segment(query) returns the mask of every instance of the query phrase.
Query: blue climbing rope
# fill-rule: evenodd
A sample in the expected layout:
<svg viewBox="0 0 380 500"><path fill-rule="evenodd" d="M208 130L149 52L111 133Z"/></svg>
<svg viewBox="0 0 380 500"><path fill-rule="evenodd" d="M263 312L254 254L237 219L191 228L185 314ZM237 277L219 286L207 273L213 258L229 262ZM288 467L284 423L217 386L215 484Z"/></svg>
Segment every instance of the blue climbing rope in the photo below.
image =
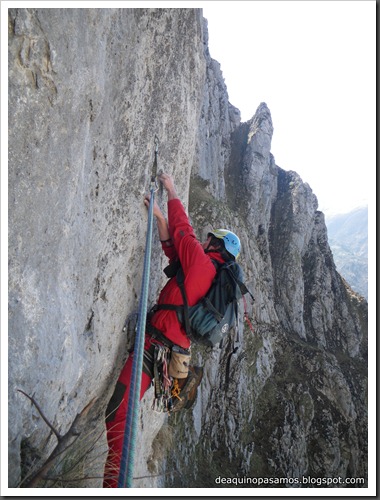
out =
<svg viewBox="0 0 380 500"><path fill-rule="evenodd" d="M149 287L150 268L152 239L154 196L156 188L157 161L158 147L158 140L155 136L155 155L151 181L149 210L148 211L148 223L145 250L142 283L142 288L139 305L138 317L132 367L128 405L125 427L122 453L118 483L118 488L132 487L135 449L139 416L141 384L145 334Z"/></svg>

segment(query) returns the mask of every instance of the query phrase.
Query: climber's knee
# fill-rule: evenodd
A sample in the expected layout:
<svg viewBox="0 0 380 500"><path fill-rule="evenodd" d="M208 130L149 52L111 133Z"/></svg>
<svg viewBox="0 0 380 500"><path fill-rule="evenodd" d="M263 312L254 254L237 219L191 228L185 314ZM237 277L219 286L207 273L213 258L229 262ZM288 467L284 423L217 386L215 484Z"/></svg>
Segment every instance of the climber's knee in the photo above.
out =
<svg viewBox="0 0 380 500"><path fill-rule="evenodd" d="M115 388L114 392L110 400L106 410L106 423L113 422L116 417L117 411L120 407L124 397L126 390L126 385L118 381Z"/></svg>

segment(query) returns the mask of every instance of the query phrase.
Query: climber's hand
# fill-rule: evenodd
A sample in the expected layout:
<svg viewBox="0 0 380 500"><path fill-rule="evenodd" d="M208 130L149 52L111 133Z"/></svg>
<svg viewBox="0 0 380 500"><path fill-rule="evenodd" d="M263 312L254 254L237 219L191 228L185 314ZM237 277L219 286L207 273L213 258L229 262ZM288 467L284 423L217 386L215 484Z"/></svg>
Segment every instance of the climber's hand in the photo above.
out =
<svg viewBox="0 0 380 500"><path fill-rule="evenodd" d="M166 190L168 194L168 198L169 200L178 197L176 191L174 183L172 176L163 172L160 172L158 178L161 183Z"/></svg>
<svg viewBox="0 0 380 500"><path fill-rule="evenodd" d="M154 200L153 211L153 215L156 217L164 217L162 212L159 206L158 205L156 200ZM150 202L150 195L145 195L144 203L147 208L149 208Z"/></svg>

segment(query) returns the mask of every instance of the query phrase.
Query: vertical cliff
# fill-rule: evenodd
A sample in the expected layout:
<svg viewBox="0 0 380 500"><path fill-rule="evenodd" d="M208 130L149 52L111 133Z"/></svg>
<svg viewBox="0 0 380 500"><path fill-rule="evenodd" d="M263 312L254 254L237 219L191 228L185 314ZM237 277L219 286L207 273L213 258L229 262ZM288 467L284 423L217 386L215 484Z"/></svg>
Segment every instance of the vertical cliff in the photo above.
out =
<svg viewBox="0 0 380 500"><path fill-rule="evenodd" d="M9 9L9 486L18 486L35 459L44 459L55 444L48 427L18 388L34 397L53 426L65 434L76 416L93 398L97 398L85 427L101 433L104 409L130 344L140 289L147 216L142 200L149 185L155 134L160 138L159 165L174 175L180 195L201 238L212 227L229 227L240 234L243 246L241 263L256 301L249 311L254 320L255 334L240 325L239 347L226 371L227 360L235 341L233 334L221 349L205 352L194 345L193 360L206 366L197 405L192 412L168 418L150 411L151 392L144 397L137 469L138 476L168 473L166 477L139 480L135 486L215 487L216 476L287 477L366 476L366 351L367 341L366 302L348 289L336 270L327 241L325 221L310 187L295 172L279 169L271 152L272 123L269 108L262 102L252 120L241 124L239 111L230 104L219 64L209 57L206 26L200 9ZM149 301L153 303L163 283L164 257L153 251ZM101 475L105 449L102 435L93 454L97 457L95 472ZM81 485L100 486L102 480L91 480ZM166 202L159 191L159 202Z"/></svg>
<svg viewBox="0 0 380 500"><path fill-rule="evenodd" d="M15 390L20 388L35 398L52 424L63 434L86 404L96 396L108 398L127 352L127 333L122 331L125 319L136 313L140 291L147 218L142 196L148 191L153 160L155 133L160 138L159 165L175 175L182 199L187 199L190 174L189 165L193 164L205 73L201 11L191 9L10 9L9 14L9 420L10 481L14 486L19 481L20 449L41 448L44 454L54 446L54 437L46 444L49 431L27 399ZM163 282L163 256L155 251L152 260L151 297L153 303ZM155 234L154 246L158 247L158 238Z"/></svg>
<svg viewBox="0 0 380 500"><path fill-rule="evenodd" d="M323 214L317 211L316 198L295 172L285 172L274 165L273 157L260 146L260 135L265 137L271 129L268 108L262 104L248 127L244 124L246 143L242 162L234 164L239 173L239 195L233 204L226 199L191 205L191 212L194 222L202 227L210 221L219 226L231 227L242 236L244 247L241 258L256 299L252 312L255 328L254 334L246 327L240 329L240 345L232 335L222 349L208 353L197 350L198 362L206 365L206 373L202 393L193 414L183 415L181 421L173 426L179 450L174 452L167 468L173 472L170 484L174 486L217 487L216 478L268 478L285 480L287 486L301 486L302 478L365 478L367 459L367 399L366 388L367 366L366 301L350 290L337 272L328 246ZM206 186L197 180L194 185L205 197ZM253 190L260 192L260 196L251 197ZM316 484L308 483L303 487L312 487ZM228 361L235 346L237 350ZM252 140L256 133L258 142ZM260 123L263 129L255 128Z"/></svg>

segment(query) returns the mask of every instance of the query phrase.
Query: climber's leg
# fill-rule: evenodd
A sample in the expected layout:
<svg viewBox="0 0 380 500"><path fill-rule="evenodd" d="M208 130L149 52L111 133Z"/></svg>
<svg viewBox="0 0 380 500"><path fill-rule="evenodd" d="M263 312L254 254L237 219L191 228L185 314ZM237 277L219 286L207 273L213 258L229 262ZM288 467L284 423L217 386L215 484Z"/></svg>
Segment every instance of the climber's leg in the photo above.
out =
<svg viewBox="0 0 380 500"><path fill-rule="evenodd" d="M133 353L128 358L123 368L116 385L115 390L108 405L106 413L106 420L107 438L109 449L107 460L105 465L104 480L103 487L108 488L116 488L118 485L118 480L124 437L125 423L126 419L131 376L133 359ZM142 373L140 399L142 398L151 383L152 378L143 371Z"/></svg>

